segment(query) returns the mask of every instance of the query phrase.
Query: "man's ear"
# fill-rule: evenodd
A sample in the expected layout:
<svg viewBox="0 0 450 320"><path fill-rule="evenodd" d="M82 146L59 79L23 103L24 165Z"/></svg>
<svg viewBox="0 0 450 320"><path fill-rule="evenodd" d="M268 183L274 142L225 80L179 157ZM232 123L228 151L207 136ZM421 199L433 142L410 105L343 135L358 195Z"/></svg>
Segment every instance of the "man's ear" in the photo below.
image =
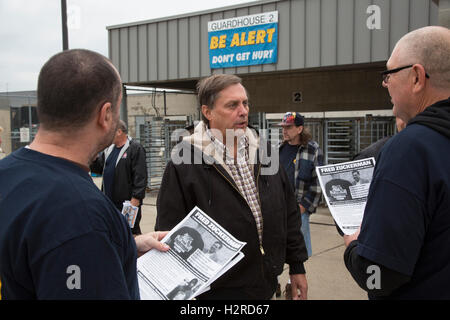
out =
<svg viewBox="0 0 450 320"><path fill-rule="evenodd" d="M413 73L414 81L414 85L413 92L419 92L425 88L426 78L426 72L423 66L419 64L417 64L413 66L412 70L414 74Z"/></svg>
<svg viewBox="0 0 450 320"><path fill-rule="evenodd" d="M112 108L112 104L109 102L107 102L103 104L100 109L97 116L97 124L103 128L107 128L108 124L112 119L113 115Z"/></svg>
<svg viewBox="0 0 450 320"><path fill-rule="evenodd" d="M210 121L212 117L211 113L211 109L206 105L202 105L201 108L202 113L207 120L208 118L208 121Z"/></svg>

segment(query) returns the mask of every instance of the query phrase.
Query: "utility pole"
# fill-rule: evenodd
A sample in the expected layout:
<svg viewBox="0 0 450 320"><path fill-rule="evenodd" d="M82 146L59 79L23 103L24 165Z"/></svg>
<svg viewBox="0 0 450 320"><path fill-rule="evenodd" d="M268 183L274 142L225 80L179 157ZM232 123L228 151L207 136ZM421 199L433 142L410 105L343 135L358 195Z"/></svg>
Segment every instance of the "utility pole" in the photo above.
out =
<svg viewBox="0 0 450 320"><path fill-rule="evenodd" d="M62 25L62 31L63 47L63 51L68 50L68 37L67 18L67 5L66 0L61 0L61 5Z"/></svg>

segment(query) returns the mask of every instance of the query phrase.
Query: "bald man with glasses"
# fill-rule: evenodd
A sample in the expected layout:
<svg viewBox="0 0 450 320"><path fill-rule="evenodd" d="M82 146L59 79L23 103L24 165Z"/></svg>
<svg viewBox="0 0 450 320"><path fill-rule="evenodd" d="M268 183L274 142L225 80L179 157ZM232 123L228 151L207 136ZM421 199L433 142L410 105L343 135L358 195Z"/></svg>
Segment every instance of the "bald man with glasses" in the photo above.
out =
<svg viewBox="0 0 450 320"><path fill-rule="evenodd" d="M381 73L383 80L383 84L386 85L388 83L390 75L396 73L400 71L409 68L411 68L415 65L406 65L408 66L399 67L394 69L388 70L386 70L382 72ZM429 78L429 76L426 72L424 77Z"/></svg>
<svg viewBox="0 0 450 320"><path fill-rule="evenodd" d="M415 30L402 37L396 45L387 64L387 70L382 73L382 84L389 92L393 106L393 115L408 125L401 132L390 139L381 150L374 173L361 227L354 235L344 236L346 248L344 258L346 266L359 286L368 292L370 299L450 299L450 250L445 244L450 244L450 29L432 26Z"/></svg>

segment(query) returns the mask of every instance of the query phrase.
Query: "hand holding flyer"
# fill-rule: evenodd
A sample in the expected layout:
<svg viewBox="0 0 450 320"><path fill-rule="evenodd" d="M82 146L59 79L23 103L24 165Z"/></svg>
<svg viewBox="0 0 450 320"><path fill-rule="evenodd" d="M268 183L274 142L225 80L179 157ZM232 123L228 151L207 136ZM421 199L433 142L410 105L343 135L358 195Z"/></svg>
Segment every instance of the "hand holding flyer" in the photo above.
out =
<svg viewBox="0 0 450 320"><path fill-rule="evenodd" d="M126 201L124 202L123 203L122 214L125 216L130 227L131 228L133 228L134 227L138 211L139 208L137 207L132 205L130 201Z"/></svg>
<svg viewBox="0 0 450 320"><path fill-rule="evenodd" d="M137 264L140 295L142 300L174 300L179 299L183 300L192 299L196 296L208 290L210 284L223 274L245 256L241 251L246 243L236 239L199 208L195 207L188 215L164 237L161 242L165 243L171 247L166 253L152 249L138 259Z"/></svg>
<svg viewBox="0 0 450 320"><path fill-rule="evenodd" d="M352 234L357 231L361 224L375 164L374 157L365 159L337 164L316 167L316 170L322 190L330 211L339 228L347 235Z"/></svg>

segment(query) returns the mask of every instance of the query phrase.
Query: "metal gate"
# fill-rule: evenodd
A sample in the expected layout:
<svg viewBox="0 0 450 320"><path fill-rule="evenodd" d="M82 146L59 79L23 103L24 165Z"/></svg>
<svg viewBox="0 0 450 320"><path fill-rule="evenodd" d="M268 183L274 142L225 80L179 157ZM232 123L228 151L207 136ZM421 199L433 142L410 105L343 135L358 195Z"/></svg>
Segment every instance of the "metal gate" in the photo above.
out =
<svg viewBox="0 0 450 320"><path fill-rule="evenodd" d="M359 130L359 139L358 152L362 150L378 140L383 138L387 136L391 136L396 133L396 129L395 118L391 117L366 117L361 119L358 126Z"/></svg>
<svg viewBox="0 0 450 320"><path fill-rule="evenodd" d="M177 129L183 129L190 125L192 121L190 117L183 117L184 119L174 119L159 117L151 117L145 121L144 125L140 125L140 141L146 151L146 159L148 179L147 187L152 191L158 189L159 189L164 171L167 164L170 160L171 151L177 142L171 140L172 133Z"/></svg>
<svg viewBox="0 0 450 320"><path fill-rule="evenodd" d="M349 161L358 153L371 144L384 137L394 135L396 131L395 118L390 116L376 117L368 116L364 117L320 118L316 117L310 118L306 115L304 125L310 132L314 141L318 142L323 152L325 164L331 164ZM282 128L277 125L281 120L283 114L264 114L259 117L265 119L265 126L269 131L269 140L282 142ZM273 140L278 134L279 140Z"/></svg>
<svg viewBox="0 0 450 320"><path fill-rule="evenodd" d="M159 186L165 166L164 147L165 148L164 119L160 117L155 117L149 121L146 121L144 126L140 126L142 131L141 130L140 137L141 143L146 151L146 158L148 182L147 185L151 190Z"/></svg>
<svg viewBox="0 0 450 320"><path fill-rule="evenodd" d="M267 119L266 121L267 135L264 137L269 140L273 146L279 146L279 144L283 141L282 128L277 124L282 120L280 119Z"/></svg>
<svg viewBox="0 0 450 320"><path fill-rule="evenodd" d="M354 155L358 152L358 124L357 120L347 119L326 119L324 122L324 136L325 140L323 144L324 158L325 163L331 164L350 161Z"/></svg>
<svg viewBox="0 0 450 320"><path fill-rule="evenodd" d="M319 146L323 146L324 137L323 132L324 132L323 127L323 121L322 119L310 118L305 118L305 120L304 127L308 129L312 136L312 140L318 142Z"/></svg>
<svg viewBox="0 0 450 320"><path fill-rule="evenodd" d="M16 150L27 145L33 141L37 133L38 129L38 120L37 116L36 107L31 105L27 105L13 106L11 102L10 108L11 138L11 152ZM20 99L16 97L13 102L17 104L23 103L24 99ZM24 97L28 100L32 98Z"/></svg>
<svg viewBox="0 0 450 320"><path fill-rule="evenodd" d="M351 160L357 153L377 140L395 134L395 117L372 117L339 118L311 118L305 117L305 127L310 131L313 140L318 142L323 151L325 164L339 163ZM188 117L151 117L139 125L141 144L146 148L148 179L148 186L151 191L159 189L165 167L170 160L171 150L178 141L171 141L171 135L177 129L183 129L192 124L192 119ZM283 116L279 114L256 113L249 116L249 124L259 130L261 136L268 138L276 147L282 140L282 129L278 124Z"/></svg>

